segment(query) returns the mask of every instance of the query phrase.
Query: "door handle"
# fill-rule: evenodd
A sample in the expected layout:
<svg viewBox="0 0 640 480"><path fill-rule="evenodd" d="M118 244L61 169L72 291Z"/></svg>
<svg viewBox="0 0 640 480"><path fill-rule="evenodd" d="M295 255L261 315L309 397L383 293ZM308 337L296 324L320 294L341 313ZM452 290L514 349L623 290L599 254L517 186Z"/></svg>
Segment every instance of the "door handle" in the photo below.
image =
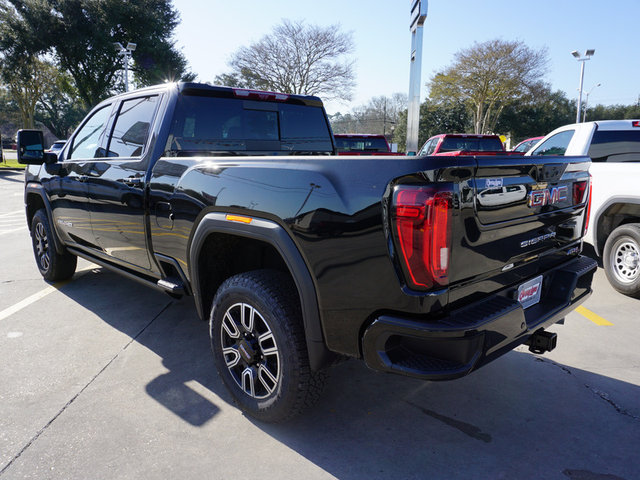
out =
<svg viewBox="0 0 640 480"><path fill-rule="evenodd" d="M138 177L130 177L123 180L124 183L129 186L136 186L142 184L142 178Z"/></svg>

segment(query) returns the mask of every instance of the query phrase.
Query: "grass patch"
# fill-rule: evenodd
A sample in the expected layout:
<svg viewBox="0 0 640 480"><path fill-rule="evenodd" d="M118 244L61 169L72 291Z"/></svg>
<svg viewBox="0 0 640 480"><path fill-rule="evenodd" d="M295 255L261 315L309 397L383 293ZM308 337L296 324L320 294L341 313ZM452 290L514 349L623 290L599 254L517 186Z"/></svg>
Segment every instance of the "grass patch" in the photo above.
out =
<svg viewBox="0 0 640 480"><path fill-rule="evenodd" d="M0 162L0 168L15 168L24 169L26 165L18 164L16 156L16 150L3 150L2 155L2 162Z"/></svg>

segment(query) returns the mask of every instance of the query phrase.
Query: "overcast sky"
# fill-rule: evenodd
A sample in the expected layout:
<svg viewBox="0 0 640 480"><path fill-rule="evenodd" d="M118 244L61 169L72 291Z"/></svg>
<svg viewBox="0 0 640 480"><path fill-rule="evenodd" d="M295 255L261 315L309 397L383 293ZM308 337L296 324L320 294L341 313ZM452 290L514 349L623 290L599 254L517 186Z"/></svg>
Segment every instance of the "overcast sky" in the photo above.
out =
<svg viewBox="0 0 640 480"><path fill-rule="evenodd" d="M579 79L579 63L569 53L574 50L596 49L595 56L586 63L584 89L589 92L597 83L589 98L589 104L628 104L637 102L640 95L640 50L637 45L640 19L640 0L613 0L606 2L591 0L540 0L536 1L500 0L430 0L428 7L428 16L424 29L422 85L426 83L433 74L452 63L455 52L490 39L521 40L534 49L547 48L550 60L549 69L546 79L554 89L564 90L569 98L576 98ZM300 20L323 26L338 24L342 30L354 33L357 85L354 99L350 104L327 104L328 113L347 112L351 107L367 103L370 97L408 91L411 36L408 25L410 0L324 0L317 2L306 0L245 0L233 2L226 0L173 0L181 16L181 22L176 31L177 46L181 48L199 81L212 81L216 75L229 71L227 63L237 49L258 40L283 19ZM421 100L428 92L423 86Z"/></svg>

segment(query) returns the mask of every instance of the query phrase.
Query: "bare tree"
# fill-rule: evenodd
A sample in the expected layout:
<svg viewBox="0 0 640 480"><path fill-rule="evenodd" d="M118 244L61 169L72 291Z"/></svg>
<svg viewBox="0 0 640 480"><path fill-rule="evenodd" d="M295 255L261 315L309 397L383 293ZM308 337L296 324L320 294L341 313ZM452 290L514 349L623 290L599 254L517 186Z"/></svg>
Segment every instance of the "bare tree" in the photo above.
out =
<svg viewBox="0 0 640 480"><path fill-rule="evenodd" d="M453 64L433 77L429 83L431 100L441 103L462 102L468 107L472 114L475 133L485 133L493 130L505 106L521 101L541 88L543 74L547 71L548 60L546 50L533 50L520 41L505 41L497 39L478 44L457 53Z"/></svg>
<svg viewBox="0 0 640 480"><path fill-rule="evenodd" d="M390 97L384 96L372 97L368 104L355 107L351 112L345 114L337 113L331 117L331 121L332 127L335 133L357 133L380 134L386 135L388 139L392 139L393 133L399 121L399 116L407 107L407 94L395 93Z"/></svg>
<svg viewBox="0 0 640 480"><path fill-rule="evenodd" d="M351 33L340 33L338 25L323 27L285 20L281 24L276 26L271 33L250 46L240 48L234 55L229 64L232 68L231 74L218 76L217 79L234 78L238 84L249 87L295 94L316 95L328 99L350 100L355 83L354 62L347 57L354 49Z"/></svg>

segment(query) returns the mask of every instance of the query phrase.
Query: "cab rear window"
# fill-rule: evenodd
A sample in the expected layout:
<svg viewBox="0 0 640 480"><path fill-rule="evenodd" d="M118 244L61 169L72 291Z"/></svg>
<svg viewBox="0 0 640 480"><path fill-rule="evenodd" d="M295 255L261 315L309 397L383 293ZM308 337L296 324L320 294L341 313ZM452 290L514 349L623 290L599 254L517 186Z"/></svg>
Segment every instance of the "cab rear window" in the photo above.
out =
<svg viewBox="0 0 640 480"><path fill-rule="evenodd" d="M255 154L294 154L331 153L333 149L329 128L323 109L319 107L275 102L213 97L192 95L184 95L179 97L172 123L172 128L166 147L165 155L172 156L194 155Z"/></svg>
<svg viewBox="0 0 640 480"><path fill-rule="evenodd" d="M591 158L593 162L636 162L640 161L640 129L638 130L620 130L616 131L612 130L598 130L594 133L588 154Z"/></svg>
<svg viewBox="0 0 640 480"><path fill-rule="evenodd" d="M381 138L347 137L336 137L335 139L337 151L344 152L389 152L389 148L386 140Z"/></svg>

